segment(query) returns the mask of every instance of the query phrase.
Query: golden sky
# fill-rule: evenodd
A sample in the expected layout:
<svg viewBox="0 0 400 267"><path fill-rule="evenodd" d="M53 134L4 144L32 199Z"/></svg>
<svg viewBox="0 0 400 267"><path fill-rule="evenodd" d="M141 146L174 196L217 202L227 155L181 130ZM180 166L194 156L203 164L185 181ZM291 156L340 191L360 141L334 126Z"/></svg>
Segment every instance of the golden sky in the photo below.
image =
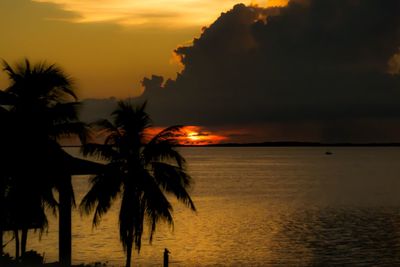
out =
<svg viewBox="0 0 400 267"><path fill-rule="evenodd" d="M200 26L207 25L215 19L223 11L227 10L239 2L236 0L157 0L136 1L130 0L87 0L83 1L79 0L32 0L36 2L59 4L63 10L76 12L80 16L69 20L70 21L81 23L90 22L110 22L128 26L131 25L156 25L160 27L177 27ZM254 4L264 6L284 5L288 0L265 0L263 1L244 1L248 4Z"/></svg>
<svg viewBox="0 0 400 267"><path fill-rule="evenodd" d="M114 96L122 98L139 95L141 91L140 81L146 76L156 74L174 78L181 67L173 59L173 50L180 45L189 43L200 34L202 27L210 24L223 12L227 11L240 1L230 0L141 0L35 0L0 0L0 30L2 37L0 44L0 58L13 63L26 57L35 61L40 60L58 64L75 79L80 98L101 98ZM247 4L257 4L263 6L284 4L286 0L266 0L264 1L243 1ZM0 88L5 88L7 84L6 77L0 73Z"/></svg>

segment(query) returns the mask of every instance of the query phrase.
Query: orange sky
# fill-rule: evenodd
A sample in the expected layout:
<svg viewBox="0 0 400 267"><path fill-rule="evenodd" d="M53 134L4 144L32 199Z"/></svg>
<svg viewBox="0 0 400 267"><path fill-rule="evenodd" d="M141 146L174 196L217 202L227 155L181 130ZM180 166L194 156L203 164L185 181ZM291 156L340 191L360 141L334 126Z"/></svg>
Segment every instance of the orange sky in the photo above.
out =
<svg viewBox="0 0 400 267"><path fill-rule="evenodd" d="M26 57L35 61L45 60L51 63L57 63L74 78L81 98L104 98L114 96L120 98L136 96L142 92L140 82L146 76L157 74L173 79L181 67L173 58L173 50L183 44L188 44L200 34L202 27L210 24L223 12L228 10L241 1L229 0L148 0L144 1L118 0L13 0L0 0L0 20L2 39L0 43L0 58L12 63ZM283 5L287 0L275 0L253 1L243 1L248 4L269 5ZM0 88L4 88L8 85L5 75L0 73Z"/></svg>

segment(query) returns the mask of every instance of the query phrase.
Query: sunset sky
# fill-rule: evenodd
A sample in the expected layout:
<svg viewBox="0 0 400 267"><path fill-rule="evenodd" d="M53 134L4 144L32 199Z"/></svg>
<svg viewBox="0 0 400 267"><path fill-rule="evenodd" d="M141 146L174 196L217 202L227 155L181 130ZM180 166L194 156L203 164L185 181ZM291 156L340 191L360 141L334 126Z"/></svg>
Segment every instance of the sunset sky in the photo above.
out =
<svg viewBox="0 0 400 267"><path fill-rule="evenodd" d="M208 26L223 12L232 8L239 1L229 0L218 1L178 0L173 1L157 0L137 1L125 0L3 0L0 3L0 26L2 38L0 44L0 57L12 63L26 57L35 60L44 60L60 64L76 80L81 98L100 98L114 96L120 98L140 95L141 91L140 80L154 73L173 79L181 68L172 51L179 46L192 43L193 38L198 37L203 26ZM282 4L282 0L267 0L257 3L264 6ZM5 77L1 76L0 85L3 89L7 84ZM246 3L256 4L255 0Z"/></svg>
<svg viewBox="0 0 400 267"><path fill-rule="evenodd" d="M86 103L83 118L90 121L97 115L107 115L118 99L139 97L138 101L149 100L149 111L156 125L184 124L193 126L190 140L199 141L202 132L206 136L215 136L215 142L276 141L286 140L336 142L387 142L400 141L400 21L400 1L352 0L293 0L288 4L286 0L243 1L244 5L232 0L176 0L172 1L156 0L137 1L127 0L0 0L0 58L13 63L26 57L34 61L44 60L50 63L57 63L74 78L80 98ZM0 88L7 88L7 78L0 73Z"/></svg>

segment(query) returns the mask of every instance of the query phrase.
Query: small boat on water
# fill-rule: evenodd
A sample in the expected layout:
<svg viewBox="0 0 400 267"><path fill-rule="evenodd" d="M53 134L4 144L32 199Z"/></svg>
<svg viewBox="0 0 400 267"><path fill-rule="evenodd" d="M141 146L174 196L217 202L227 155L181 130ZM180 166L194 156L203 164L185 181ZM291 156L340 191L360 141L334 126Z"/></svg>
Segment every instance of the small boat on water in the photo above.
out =
<svg viewBox="0 0 400 267"><path fill-rule="evenodd" d="M325 155L331 155L334 154L330 151L327 151L326 150Z"/></svg>

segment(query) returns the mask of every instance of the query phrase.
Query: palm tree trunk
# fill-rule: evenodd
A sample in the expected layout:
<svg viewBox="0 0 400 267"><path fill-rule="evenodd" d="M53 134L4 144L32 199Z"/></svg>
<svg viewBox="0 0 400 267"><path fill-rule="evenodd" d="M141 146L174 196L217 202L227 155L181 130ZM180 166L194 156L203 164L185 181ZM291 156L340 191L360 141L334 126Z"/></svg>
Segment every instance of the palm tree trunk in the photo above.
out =
<svg viewBox="0 0 400 267"><path fill-rule="evenodd" d="M2 256L4 251L3 250L3 220L0 220L0 257ZM0 212L1 218L5 218L4 217L3 211L0 206Z"/></svg>
<svg viewBox="0 0 400 267"><path fill-rule="evenodd" d="M126 254L127 252L126 263L126 267L131 267L131 258L132 254L133 238L133 233L129 233L128 235L127 246L127 250Z"/></svg>
<svg viewBox="0 0 400 267"><path fill-rule="evenodd" d="M127 246L127 254L126 263L126 267L131 267L131 263L132 247L132 242L131 244Z"/></svg>
<svg viewBox="0 0 400 267"><path fill-rule="evenodd" d="M3 247L4 243L3 242L3 229L4 229L3 225L5 222L6 218L4 209L5 203L4 205L5 199L4 193L5 194L3 177L0 177L0 218L4 218L0 220L0 257L2 256L4 252Z"/></svg>
<svg viewBox="0 0 400 267"><path fill-rule="evenodd" d="M4 255L3 254L3 231L2 226L0 221L0 256Z"/></svg>
<svg viewBox="0 0 400 267"><path fill-rule="evenodd" d="M19 238L19 234L18 230L14 230L15 244L15 259L18 260L20 256L19 251L20 253L20 245Z"/></svg>
<svg viewBox="0 0 400 267"><path fill-rule="evenodd" d="M62 267L67 267L71 266L71 250L72 252L71 245L72 247L71 230L71 193L68 186L71 182L71 176L64 176L63 179L63 184L59 190L59 262Z"/></svg>
<svg viewBox="0 0 400 267"><path fill-rule="evenodd" d="M21 241L21 256L23 256L24 255L26 251L27 240L28 232L28 228L27 230L26 228L22 230Z"/></svg>

